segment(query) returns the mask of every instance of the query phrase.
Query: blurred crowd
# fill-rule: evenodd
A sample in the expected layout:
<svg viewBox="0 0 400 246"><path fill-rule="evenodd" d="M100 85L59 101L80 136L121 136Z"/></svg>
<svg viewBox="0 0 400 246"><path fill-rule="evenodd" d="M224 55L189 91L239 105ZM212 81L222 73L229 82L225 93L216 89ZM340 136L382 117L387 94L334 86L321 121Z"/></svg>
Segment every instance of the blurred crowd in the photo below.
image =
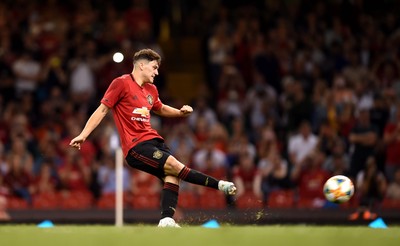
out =
<svg viewBox="0 0 400 246"><path fill-rule="evenodd" d="M194 36L203 41L206 80L191 104L195 112L187 119L163 119L153 115L152 124L165 138L175 156L187 165L218 178L232 180L237 184L238 194L233 200L222 198L222 207L285 206L323 207L332 205L325 202L322 189L324 183L331 175L342 174L351 177L356 187L355 206L379 206L400 198L400 19L396 14L400 4L389 0L385 9L361 0L347 1L245 1L213 1L199 0L190 2L137 0L114 3L107 1L27 1L18 0L0 2L0 212L7 199L20 198L30 207L40 206L40 197L46 194L57 194L69 201L80 194L89 198L90 207L98 203L104 197L115 192L115 152L119 145L119 139L110 114L78 151L68 147L69 141L79 133L113 78L132 71L131 59L116 64L110 59L115 51L121 51L127 57L131 57L135 50L146 47L154 49L163 55L163 50L157 42L160 18L170 20L172 28L179 28L181 36ZM135 208L144 198L143 207L150 207L148 194L157 196L160 190L159 181L143 173L124 168L124 192ZM180 204L191 207L189 200L212 192L182 182ZM179 98L172 98L165 87L165 75L169 72L162 68L156 81L163 102L180 108ZM157 4L171 7L162 12L152 9ZM180 23L176 19L176 6L182 13ZM205 199L204 206L216 201L215 197Z"/></svg>

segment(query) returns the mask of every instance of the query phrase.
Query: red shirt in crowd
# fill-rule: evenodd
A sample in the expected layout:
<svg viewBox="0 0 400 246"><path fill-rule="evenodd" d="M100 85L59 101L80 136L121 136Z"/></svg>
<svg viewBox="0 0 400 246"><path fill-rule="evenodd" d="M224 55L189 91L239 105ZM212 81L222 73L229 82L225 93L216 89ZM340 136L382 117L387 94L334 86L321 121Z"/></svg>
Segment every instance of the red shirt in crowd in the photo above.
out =
<svg viewBox="0 0 400 246"><path fill-rule="evenodd" d="M315 168L313 169L309 169L301 171L299 181L298 180L299 190L300 196L303 198L324 198L323 192L323 188L324 184L329 177L329 173L328 173L324 170L320 168Z"/></svg>
<svg viewBox="0 0 400 246"><path fill-rule="evenodd" d="M386 150L386 163L387 165L391 165L400 164L400 139L395 139L392 143L388 144ZM396 131L397 127L397 122L396 124L392 123L388 123L385 128L384 132L389 135L394 133Z"/></svg>
<svg viewBox="0 0 400 246"><path fill-rule="evenodd" d="M244 168L239 165L239 166L234 167L233 171L233 175L234 179L240 179L244 182L243 183L245 190L245 192L252 192L253 190L253 185L254 179L257 173L257 169L255 166L251 168L247 169Z"/></svg>

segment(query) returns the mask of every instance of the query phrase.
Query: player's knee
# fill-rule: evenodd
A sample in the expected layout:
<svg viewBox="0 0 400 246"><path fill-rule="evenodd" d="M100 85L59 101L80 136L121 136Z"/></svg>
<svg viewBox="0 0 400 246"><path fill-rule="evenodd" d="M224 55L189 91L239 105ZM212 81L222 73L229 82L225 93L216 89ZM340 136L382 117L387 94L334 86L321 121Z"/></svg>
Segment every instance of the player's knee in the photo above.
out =
<svg viewBox="0 0 400 246"><path fill-rule="evenodd" d="M172 156L169 156L164 166L164 170L166 174L166 175L177 176L184 166L184 165L177 160Z"/></svg>
<svg viewBox="0 0 400 246"><path fill-rule="evenodd" d="M169 176L169 175L165 177L164 182L167 183L172 183L178 185L179 185L180 179L175 176Z"/></svg>

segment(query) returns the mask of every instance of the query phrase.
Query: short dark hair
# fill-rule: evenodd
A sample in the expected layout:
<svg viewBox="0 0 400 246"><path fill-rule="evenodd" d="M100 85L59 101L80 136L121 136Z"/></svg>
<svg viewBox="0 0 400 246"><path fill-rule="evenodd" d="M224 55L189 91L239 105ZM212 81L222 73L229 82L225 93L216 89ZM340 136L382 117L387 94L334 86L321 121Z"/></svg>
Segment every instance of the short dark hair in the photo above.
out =
<svg viewBox="0 0 400 246"><path fill-rule="evenodd" d="M156 60L160 66L161 62L161 57L158 53L151 49L143 49L138 51L134 54L133 61L134 65L137 61L142 59L150 61Z"/></svg>

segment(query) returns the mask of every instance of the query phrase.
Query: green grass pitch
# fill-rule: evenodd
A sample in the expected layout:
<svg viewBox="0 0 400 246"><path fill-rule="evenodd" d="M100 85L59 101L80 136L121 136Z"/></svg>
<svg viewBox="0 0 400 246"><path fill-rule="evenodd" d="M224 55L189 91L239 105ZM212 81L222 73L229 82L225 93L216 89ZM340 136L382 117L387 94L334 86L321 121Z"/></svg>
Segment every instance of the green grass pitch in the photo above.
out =
<svg viewBox="0 0 400 246"><path fill-rule="evenodd" d="M400 227L390 227L386 229L373 229L366 226L319 226L297 225L289 226L285 225L265 226L239 226L223 225L219 228L215 229L204 228L200 226L185 226L181 228L159 228L148 225L128 225L119 228L111 226L99 225L57 225L51 228L39 228L34 225L0 225L0 246L62 246L66 245L71 246L91 245L96 246L147 246L158 245L163 246L168 245L209 246L213 245L224 246L283 245L309 246L316 245L320 246L329 245L341 246L345 245L382 246L400 245Z"/></svg>

